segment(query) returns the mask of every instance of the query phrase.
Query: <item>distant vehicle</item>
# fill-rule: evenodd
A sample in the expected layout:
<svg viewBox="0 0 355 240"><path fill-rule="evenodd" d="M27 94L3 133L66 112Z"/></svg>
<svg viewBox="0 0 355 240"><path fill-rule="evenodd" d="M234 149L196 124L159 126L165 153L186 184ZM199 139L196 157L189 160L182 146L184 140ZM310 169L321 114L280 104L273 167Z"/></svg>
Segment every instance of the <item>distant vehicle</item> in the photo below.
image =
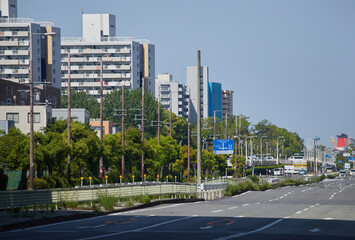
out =
<svg viewBox="0 0 355 240"><path fill-rule="evenodd" d="M346 170L340 170L339 173L339 178L345 178L346 176Z"/></svg>
<svg viewBox="0 0 355 240"><path fill-rule="evenodd" d="M306 171L304 170L300 170L299 173L301 175L305 175L306 173Z"/></svg>
<svg viewBox="0 0 355 240"><path fill-rule="evenodd" d="M274 175L277 176L282 176L284 173L284 169L282 168L275 168L274 171Z"/></svg>
<svg viewBox="0 0 355 240"><path fill-rule="evenodd" d="M351 169L350 171L350 175L355 175L355 169Z"/></svg>

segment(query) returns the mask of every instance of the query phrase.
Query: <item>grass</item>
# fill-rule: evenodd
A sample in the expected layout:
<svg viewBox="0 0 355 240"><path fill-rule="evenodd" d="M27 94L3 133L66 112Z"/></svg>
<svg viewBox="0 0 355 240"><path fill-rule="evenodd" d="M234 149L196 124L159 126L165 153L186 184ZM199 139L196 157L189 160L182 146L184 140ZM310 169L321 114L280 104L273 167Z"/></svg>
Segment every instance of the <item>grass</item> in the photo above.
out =
<svg viewBox="0 0 355 240"><path fill-rule="evenodd" d="M101 191L97 193L98 200L98 204L103 207L107 210L113 210L114 208L114 207L118 201L118 198L112 195L108 194L108 192L106 191Z"/></svg>
<svg viewBox="0 0 355 240"><path fill-rule="evenodd" d="M231 196L235 195L240 194L247 191L264 191L268 189L272 189L285 186L298 186L303 184L312 183L316 183L321 181L325 179L327 177L324 175L322 175L318 177L313 177L309 180L297 179L286 178L286 179L276 184L264 183L260 184L259 178L255 176L251 176L247 178L251 180L244 181L236 184L228 184L226 191L226 196Z"/></svg>

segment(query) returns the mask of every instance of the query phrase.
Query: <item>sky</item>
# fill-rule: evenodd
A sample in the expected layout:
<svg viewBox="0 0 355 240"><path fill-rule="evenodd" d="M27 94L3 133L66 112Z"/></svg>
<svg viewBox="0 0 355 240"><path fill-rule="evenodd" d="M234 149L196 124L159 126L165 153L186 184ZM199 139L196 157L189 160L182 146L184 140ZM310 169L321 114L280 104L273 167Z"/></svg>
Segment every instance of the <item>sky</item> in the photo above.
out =
<svg viewBox="0 0 355 240"><path fill-rule="evenodd" d="M234 90L233 113L247 115L251 123L255 124L264 119L280 127L296 133L306 141L314 137L320 137L320 143L331 147L331 137L344 132L355 139L355 101L354 97L355 81L355 1L349 0L228 0L102 0L18 0L18 17L32 18L38 21L49 21L61 28L62 37L80 37L82 33L81 28L81 10L85 13L110 13L116 15L116 36L131 36L137 39L148 39L156 47L156 75L160 73L171 73L177 81L186 82L186 67L197 65L197 50L201 50L201 64L209 67L209 81L222 83L222 89Z"/></svg>

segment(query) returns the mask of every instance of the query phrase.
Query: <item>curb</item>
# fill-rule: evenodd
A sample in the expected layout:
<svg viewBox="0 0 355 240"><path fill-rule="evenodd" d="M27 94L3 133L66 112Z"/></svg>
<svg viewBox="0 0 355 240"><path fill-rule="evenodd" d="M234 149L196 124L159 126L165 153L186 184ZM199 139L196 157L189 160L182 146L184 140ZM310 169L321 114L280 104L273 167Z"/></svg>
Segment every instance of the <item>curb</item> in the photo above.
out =
<svg viewBox="0 0 355 240"><path fill-rule="evenodd" d="M114 213L125 212L133 210L146 208L156 206L163 204L180 203L187 203L200 201L204 201L204 199L194 198L192 199L179 198L175 199L158 200L136 206L116 210L101 212L96 212L82 213L73 215L63 216L52 217L40 219L32 219L25 221L0 226L0 232L8 231L12 230L21 229L43 225L62 222L67 221L82 219L100 216L108 215Z"/></svg>

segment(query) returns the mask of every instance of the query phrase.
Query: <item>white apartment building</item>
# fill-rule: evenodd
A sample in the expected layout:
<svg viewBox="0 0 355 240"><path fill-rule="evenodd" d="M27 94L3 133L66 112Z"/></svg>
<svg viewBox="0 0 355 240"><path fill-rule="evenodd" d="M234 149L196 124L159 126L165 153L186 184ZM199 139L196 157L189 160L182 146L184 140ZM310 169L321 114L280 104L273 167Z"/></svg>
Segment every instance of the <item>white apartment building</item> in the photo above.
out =
<svg viewBox="0 0 355 240"><path fill-rule="evenodd" d="M197 122L197 96L198 98L197 91L197 66L188 66L187 69L187 89L189 89L191 102L191 109L190 118L191 122ZM209 93L208 95L209 81L209 71L207 66L201 66L201 71L200 69L201 75L201 117L203 118L207 118L208 116L208 99Z"/></svg>
<svg viewBox="0 0 355 240"><path fill-rule="evenodd" d="M232 90L222 90L222 120L223 122L226 118L226 116L230 116L233 115L233 95L234 91Z"/></svg>
<svg viewBox="0 0 355 240"><path fill-rule="evenodd" d="M0 18L17 18L17 0L0 0Z"/></svg>
<svg viewBox="0 0 355 240"><path fill-rule="evenodd" d="M120 89L123 85L127 88L134 89L142 87L143 78L147 79L145 83L146 92L154 95L155 91L154 85L155 69L155 46L150 44L148 40L138 40L128 37L116 37L113 29L115 25L114 21L115 19L114 15L106 14L83 14L83 38L62 38L61 60L62 64L61 70L62 74L62 91L67 91L68 85L68 62L70 62L70 76L71 88L77 90L86 91L93 96L99 97L100 91L100 82L101 72L100 61L102 60L103 66L102 70L103 84L103 94L105 95L116 89Z"/></svg>
<svg viewBox="0 0 355 240"><path fill-rule="evenodd" d="M17 82L29 83L30 77L30 50L32 54L33 72L33 80L34 84L46 83L53 87L60 88L61 79L60 74L60 29L55 27L53 23L45 22L36 22L32 19L14 18L0 18L0 78ZM56 36L44 36L44 33L55 32ZM32 37L32 50L31 47L31 35Z"/></svg>
<svg viewBox="0 0 355 240"><path fill-rule="evenodd" d="M186 120L188 117L188 109L189 93L187 89L186 85L173 80L173 75L166 73L162 73L164 74L159 74L155 80L155 95L159 100L159 96L163 109L170 111L170 107L171 105L172 112L179 116L184 117Z"/></svg>
<svg viewBox="0 0 355 240"><path fill-rule="evenodd" d="M21 105L13 106L9 106L3 105L5 106L0 106L0 120L10 120L15 122L15 126L20 129L22 133L27 134L30 132L30 110L29 106L19 106ZM51 121L52 117L52 107L44 105L35 105L33 109L33 121L34 131L42 131L43 127L48 126Z"/></svg>

